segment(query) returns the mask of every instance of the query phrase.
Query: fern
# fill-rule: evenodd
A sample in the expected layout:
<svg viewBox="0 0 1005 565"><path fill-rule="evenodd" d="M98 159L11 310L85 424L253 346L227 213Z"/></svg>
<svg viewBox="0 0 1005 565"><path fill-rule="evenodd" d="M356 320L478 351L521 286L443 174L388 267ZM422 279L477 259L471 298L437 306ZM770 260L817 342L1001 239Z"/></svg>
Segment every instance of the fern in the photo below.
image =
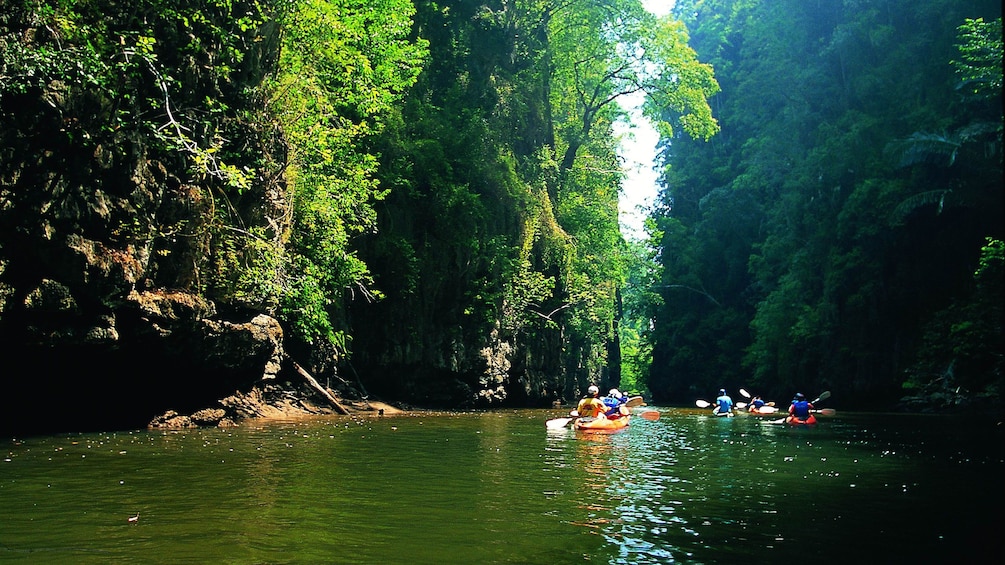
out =
<svg viewBox="0 0 1005 565"><path fill-rule="evenodd" d="M936 205L936 215L941 214L946 204L946 197L952 193L952 189L940 189L923 192L913 195L902 201L894 210L891 215L894 224L901 223L908 216L916 210L923 207Z"/></svg>

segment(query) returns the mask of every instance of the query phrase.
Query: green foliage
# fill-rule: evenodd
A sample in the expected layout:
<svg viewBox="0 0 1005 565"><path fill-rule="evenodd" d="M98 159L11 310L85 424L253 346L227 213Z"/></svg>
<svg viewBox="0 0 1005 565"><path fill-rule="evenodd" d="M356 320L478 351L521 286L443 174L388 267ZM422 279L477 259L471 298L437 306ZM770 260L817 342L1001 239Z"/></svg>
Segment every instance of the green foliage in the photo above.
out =
<svg viewBox="0 0 1005 565"><path fill-rule="evenodd" d="M21 1L6 21L24 26L0 38L3 59L0 94L7 97L37 93L55 83L87 94L103 112L78 129L66 128L72 143L93 147L122 145L125 139L142 138L151 158L168 163L183 162L188 170L181 182L201 187L212 221L190 223L192 232L165 226L142 226L131 220L115 233L137 237L150 232L212 241L198 261L198 288L222 303L278 310L295 337L307 343L333 342L337 353L345 353L347 341L339 320L345 299L379 297L368 269L352 249L352 238L375 228L374 204L386 195L374 176L378 158L367 146L418 75L425 56L425 42L410 39L412 4L404 0L303 0L256 3L227 0L147 0L123 4L71 0ZM264 145L275 142L272 119L289 147L285 170L277 173ZM263 200L274 199L274 210L249 209L249 203ZM262 217L289 208L290 217ZM164 245L158 255L169 259L173 247ZM283 194L282 172L290 190Z"/></svg>
<svg viewBox="0 0 1005 565"><path fill-rule="evenodd" d="M743 351L741 378L768 394L792 394L792 388L831 388L863 408L895 402L908 366L930 353L941 360L928 368L973 374L962 356L921 343L923 321L955 303L960 314L980 240L989 234L999 239L1003 230L1001 192L1000 22L986 26L973 16L1000 14L1000 7L989 2L966 7L947 1L840 4L784 0L777 2L678 1L675 9L689 26L692 46L715 67L721 91L711 102L723 131L707 144L667 135L665 190L655 225L660 226L659 256L664 272L661 291L665 301L655 320L650 388L670 401L685 401L690 387L704 388L709 377L703 366ZM939 323L943 334L956 331L957 346L978 344L994 331L983 328L975 309L961 318ZM982 99L955 94L955 83L996 85ZM712 315L713 305L732 315Z"/></svg>
<svg viewBox="0 0 1005 565"><path fill-rule="evenodd" d="M683 75L695 63L676 27L658 27L636 0L559 2L545 1L518 3L416 2L416 31L429 41L429 61L396 121L380 136L381 183L391 191L378 211L379 236L368 236L360 251L387 293L387 301L359 311L380 318L394 312L395 321L384 328L362 329L353 344L363 355L413 365L417 359L451 359L450 371L474 390L486 385L469 351L486 351L500 341L521 348L511 356L511 375L533 375L555 394L576 395L581 383L599 379L612 358L620 290L627 278L627 256L618 226L617 201L621 175L611 124L622 116L616 99L625 92L673 90L671 74ZM699 115L705 101L692 92L672 101L681 110ZM664 37L665 50L646 52L642 42L659 41L658 34L679 34L676 38ZM505 389L518 390L521 383L507 375ZM405 248L409 259L399 260Z"/></svg>
<svg viewBox="0 0 1005 565"><path fill-rule="evenodd" d="M367 299L379 298L368 267L352 250L351 238L375 227L376 216L372 205L386 196L375 177L378 157L366 150L366 140L379 132L394 104L415 81L424 56L424 43L408 40L413 9L408 1L389 0L380 2L303 0L287 3L279 21L283 31L279 71L269 84L269 109L279 119L290 148L287 173L292 186L292 226L289 237L289 260L280 311L300 339L312 344L321 338L330 341L339 355L346 352L346 336L334 323L346 300L358 295Z"/></svg>
<svg viewBox="0 0 1005 565"><path fill-rule="evenodd" d="M612 142L612 123L625 117L616 102L624 95L641 92L646 94L645 114L668 136L679 129L694 138L707 139L719 130L707 100L719 89L709 65L702 64L689 46L685 27L671 18L656 19L636 1L582 2L569 6L557 4L549 22L548 60L553 70L549 77L549 105L556 110L552 115L556 156L560 173L558 186L550 189L558 221L573 243L570 253L571 270L561 278L572 305L567 317L571 327L579 328L595 343L613 340L619 292L627 279L630 259L622 243L617 220L617 191L622 178ZM604 360L607 352L596 353Z"/></svg>
<svg viewBox="0 0 1005 565"><path fill-rule="evenodd" d="M928 410L963 409L986 406L988 402L999 402L1005 377L1005 364L1003 360L1001 339L1003 334L1002 320L1005 315L1005 300L1002 293L1002 281L1005 274L1005 242L988 237L982 249L978 267L973 275L973 286L967 294L957 299L948 307L936 313L926 326L921 351L917 362L911 369L903 386L905 393L902 403L914 409Z"/></svg>
<svg viewBox="0 0 1005 565"><path fill-rule="evenodd" d="M261 187L269 172L267 149L257 142L257 124L265 123L252 102L263 69L251 69L246 54L258 53L268 6L236 4L229 0L175 1L151 0L129 3L57 0L16 2L4 13L0 38L0 97L7 108L37 108L10 115L12 136L23 135L19 156L30 162L35 152L42 167L54 167L71 186L91 184L89 159L114 168L109 174L130 174L119 169L136 160L150 171L165 170L174 183L197 188L188 196L212 218L178 218L164 208L137 215L129 205L111 210L107 235L96 231L88 237L110 239L110 245L130 245L152 239L154 264L149 269L158 284L204 292L220 301L269 305L272 271L268 261L259 267L252 262L261 259L264 234L241 206L242 194ZM44 184L26 182L25 199L46 197ZM148 181L141 169L122 185ZM264 255L273 258L280 254L275 244ZM58 130L48 131L53 119L61 122Z"/></svg>
<svg viewBox="0 0 1005 565"><path fill-rule="evenodd" d="M960 88L970 96L979 99L993 99L1002 95L1002 65L1003 57L1002 18L986 23L983 18L968 19L958 28L960 40L958 44L959 59L953 59L951 62L960 80Z"/></svg>
<svg viewBox="0 0 1005 565"><path fill-rule="evenodd" d="M683 24L668 17L658 19L643 9L637 0L623 0L616 2L582 2L556 8L550 23L550 51L554 69L550 84L550 105L560 110L554 118L557 146L563 152L562 167L569 170L580 147L590 140L591 130L597 125L601 130L600 138L609 134L604 125L620 115L614 105L621 96L638 92L646 93L645 114L664 135L673 136L675 124L691 137L706 140L719 131L707 99L719 91L711 66L701 63L688 43L687 31Z"/></svg>
<svg viewBox="0 0 1005 565"><path fill-rule="evenodd" d="M644 38L641 46L650 61L655 62L657 70L649 80L650 84L646 88L648 95L645 115L654 122L661 136L665 138L674 138L673 122L667 120L668 111L676 116L675 120L683 131L693 138L707 141L720 130L718 123L713 116L708 99L721 91L710 64L699 62L697 55L688 43L689 38L684 22L666 17L656 22L652 34Z"/></svg>
<svg viewBox="0 0 1005 565"><path fill-rule="evenodd" d="M621 390L626 391L634 391L648 397L649 366L653 357L652 344L652 321L654 313L660 304L660 295L652 291L659 276L659 268L654 256L654 250L644 241L630 240L626 242L627 248L626 281L622 288L622 298L621 302L622 314L618 327L621 352Z"/></svg>
<svg viewBox="0 0 1005 565"><path fill-rule="evenodd" d="M224 134L213 129L228 111L222 99L189 100L183 91L196 92L207 83L229 83L243 60L248 41L263 20L261 13L249 8L245 14L230 14L235 8L230 0L208 0L178 3L161 0L146 0L128 8L107 7L91 2L66 0L58 1L26 1L17 6L26 13L25 24L31 27L35 42L4 41L5 72L0 75L0 92L19 93L38 91L55 80L104 98L112 111L101 126L105 133L137 129L147 138L160 140L162 149L187 154L195 176L209 175L222 181L225 186L239 191L246 189L255 173L221 158ZM196 57L212 56L214 62L206 76L183 84L177 76L183 75ZM178 29L189 29L184 35Z"/></svg>

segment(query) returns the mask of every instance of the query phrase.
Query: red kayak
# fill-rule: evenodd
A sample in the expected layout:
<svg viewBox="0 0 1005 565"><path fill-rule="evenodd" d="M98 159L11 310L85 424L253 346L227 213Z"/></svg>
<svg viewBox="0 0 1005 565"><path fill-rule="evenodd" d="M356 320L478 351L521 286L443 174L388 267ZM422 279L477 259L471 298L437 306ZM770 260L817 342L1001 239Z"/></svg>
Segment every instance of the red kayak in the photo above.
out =
<svg viewBox="0 0 1005 565"><path fill-rule="evenodd" d="M813 414L811 413L807 419L801 419L791 415L776 420L764 421L761 423L770 424L784 425L786 424L796 426L807 426L816 424L817 420Z"/></svg>
<svg viewBox="0 0 1005 565"><path fill-rule="evenodd" d="M812 425L818 423L815 417L812 413L805 419L800 419L795 416L791 415L786 418L785 423L792 425Z"/></svg>

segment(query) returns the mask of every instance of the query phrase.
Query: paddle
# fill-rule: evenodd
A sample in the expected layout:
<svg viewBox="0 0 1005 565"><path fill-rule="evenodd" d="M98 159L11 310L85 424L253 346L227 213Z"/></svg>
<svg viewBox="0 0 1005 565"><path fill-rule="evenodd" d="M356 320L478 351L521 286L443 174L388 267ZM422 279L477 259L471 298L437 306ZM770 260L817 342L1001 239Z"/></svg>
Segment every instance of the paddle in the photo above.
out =
<svg viewBox="0 0 1005 565"><path fill-rule="evenodd" d="M828 398L832 395L830 391L826 391L822 393L817 398L812 401L811 400L811 404L815 404L820 401Z"/></svg>
<svg viewBox="0 0 1005 565"><path fill-rule="evenodd" d="M649 410L636 413L645 420L655 421L659 419L660 413L654 410ZM641 396L633 396L625 404L626 407L631 408L645 406L646 404Z"/></svg>
<svg viewBox="0 0 1005 565"><path fill-rule="evenodd" d="M747 398L752 398L752 396L749 392L742 388L739 391L741 395ZM775 406L775 402L771 401L764 404L764 406L771 406L771 407ZM741 408L747 405L743 403L737 403L737 408Z"/></svg>
<svg viewBox="0 0 1005 565"><path fill-rule="evenodd" d="M645 402L641 396L634 396L629 399L624 405L630 408L640 406L644 406Z"/></svg>
<svg viewBox="0 0 1005 565"><path fill-rule="evenodd" d="M546 427L549 429L561 429L568 425L572 420L576 419L576 417L564 417L560 418L551 419L546 421Z"/></svg>

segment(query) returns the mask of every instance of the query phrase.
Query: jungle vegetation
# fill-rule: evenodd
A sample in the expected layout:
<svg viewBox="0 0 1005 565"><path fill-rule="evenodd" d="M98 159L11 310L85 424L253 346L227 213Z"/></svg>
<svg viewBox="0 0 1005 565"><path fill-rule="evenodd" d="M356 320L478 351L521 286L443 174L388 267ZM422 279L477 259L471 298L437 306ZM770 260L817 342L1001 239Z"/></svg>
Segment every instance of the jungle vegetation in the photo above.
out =
<svg viewBox="0 0 1005 565"><path fill-rule="evenodd" d="M674 11L687 25L698 56L713 65L722 90L711 102L723 131L705 144L674 136L663 139L663 189L650 231L661 270L651 303L653 360L648 383L656 396L676 400L738 386L785 401L797 390L810 395L829 389L850 405L879 410L1001 407L1003 290L1002 25L999 2L903 1L838 2L678 0Z"/></svg>
<svg viewBox="0 0 1005 565"><path fill-rule="evenodd" d="M92 94L96 118L65 127L66 147L90 154L103 144L141 143L150 159L183 164L186 183L207 191L212 244L198 259L198 277L173 283L197 289L222 308L260 310L282 321L292 354L339 375L348 387L431 406L538 405L578 397L590 382L651 394L655 402L686 403L723 387L777 396L831 390L849 407L939 409L990 399L1002 406L1002 27L998 2L677 0L672 16L656 18L637 0L78 0L6 0L0 18L0 99L7 123L18 131L5 138L5 156L32 135L32 117L16 114L20 96L65 84ZM619 230L617 202L624 177L613 124L626 118L621 96L645 93L645 114L661 133L661 193L644 241L626 241ZM191 224L179 221L155 227L165 243L185 235ZM248 210L249 194L277 194L271 209Z"/></svg>
<svg viewBox="0 0 1005 565"><path fill-rule="evenodd" d="M617 202L622 174L611 124L622 117L619 96L642 91L652 96L653 118L663 130L707 140L718 128L706 100L717 90L711 67L698 61L680 21L652 16L635 0L430 1L380 0L143 0L126 4L99 0L21 0L4 10L2 17L0 95L7 132L3 151L13 157L21 146L41 155L4 171L8 213L5 251L15 254L19 235L36 229L17 209L46 209L53 195L43 180L73 169L72 191L86 202L90 169L71 166L111 152L101 163L163 171L169 191L180 187L205 208L200 218L165 218L152 209L124 213L111 236L93 231L92 240L110 237L125 248L152 246L154 258L142 284L198 293L222 312L263 311L282 322L290 354L317 372L336 372L346 386L427 405L534 404L575 397L590 383L617 385L620 369L617 324L628 255L618 227ZM15 310L29 291L15 281L33 259L23 254L4 266ZM40 126L54 121L66 121L53 138L40 139ZM156 177L142 187L162 194Z"/></svg>

